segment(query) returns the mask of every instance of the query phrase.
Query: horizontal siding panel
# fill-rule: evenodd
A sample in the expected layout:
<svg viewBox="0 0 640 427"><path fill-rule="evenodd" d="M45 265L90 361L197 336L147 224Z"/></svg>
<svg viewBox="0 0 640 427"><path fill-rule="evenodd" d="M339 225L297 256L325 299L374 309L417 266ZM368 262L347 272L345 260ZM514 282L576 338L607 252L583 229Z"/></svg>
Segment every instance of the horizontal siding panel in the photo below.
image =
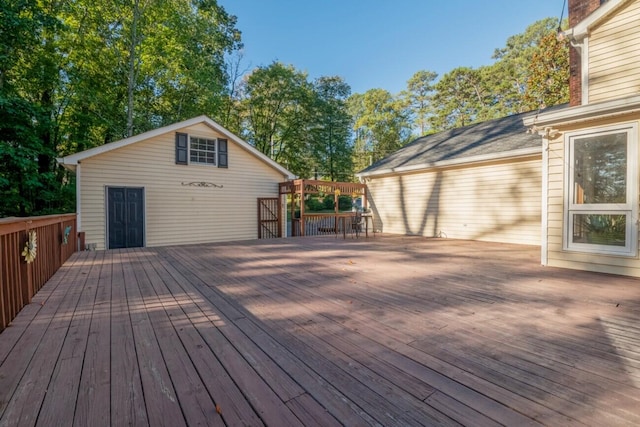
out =
<svg viewBox="0 0 640 427"><path fill-rule="evenodd" d="M594 30L589 39L589 102L594 103L629 96L640 93L640 64L637 59L640 55L640 8L639 2L631 2Z"/></svg>
<svg viewBox="0 0 640 427"><path fill-rule="evenodd" d="M630 21L611 31L606 33L600 32L594 32L589 40L589 45L590 65L591 63L591 55L598 57L602 55L611 56L611 52L618 52L627 49L634 49L633 43L638 39L637 31L638 19L635 22Z"/></svg>
<svg viewBox="0 0 640 427"><path fill-rule="evenodd" d="M607 69L611 68L611 64L612 60L615 60L615 63L621 66L626 67L634 64L635 58L631 55L623 55L623 57L619 57L618 52L603 52L595 57L590 57L589 66L590 70L594 70L599 71L602 69Z"/></svg>
<svg viewBox="0 0 640 427"><path fill-rule="evenodd" d="M621 97L626 97L637 93L640 88L640 68L637 68L631 71L624 71L612 74L606 73L603 78L595 77L599 82L590 86L589 95L597 97L600 96L607 95L607 91L619 93Z"/></svg>
<svg viewBox="0 0 640 427"><path fill-rule="evenodd" d="M488 166L460 168L378 178L374 178L368 185L378 224L385 232L418 235L515 243L539 244L540 240L541 167L539 159L534 161L495 164Z"/></svg>

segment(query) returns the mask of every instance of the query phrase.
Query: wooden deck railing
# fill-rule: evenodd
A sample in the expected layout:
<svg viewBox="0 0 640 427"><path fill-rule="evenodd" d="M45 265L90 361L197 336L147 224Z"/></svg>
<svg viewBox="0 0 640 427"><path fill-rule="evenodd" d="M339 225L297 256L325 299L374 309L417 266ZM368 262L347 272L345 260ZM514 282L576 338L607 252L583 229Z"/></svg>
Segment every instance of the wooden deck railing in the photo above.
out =
<svg viewBox="0 0 640 427"><path fill-rule="evenodd" d="M331 214L303 214L303 220L295 219L292 222L292 236L312 236L336 234L340 234L345 235L352 232L352 222L354 217L354 213L350 212L345 213ZM301 224L304 224L304 233L301 233Z"/></svg>
<svg viewBox="0 0 640 427"><path fill-rule="evenodd" d="M0 219L0 332L4 329L15 317L24 306L30 303L32 297L76 250L77 246L76 214L66 214L36 217ZM35 231L37 242L36 255L32 262L27 263L22 253L29 238L29 231Z"/></svg>

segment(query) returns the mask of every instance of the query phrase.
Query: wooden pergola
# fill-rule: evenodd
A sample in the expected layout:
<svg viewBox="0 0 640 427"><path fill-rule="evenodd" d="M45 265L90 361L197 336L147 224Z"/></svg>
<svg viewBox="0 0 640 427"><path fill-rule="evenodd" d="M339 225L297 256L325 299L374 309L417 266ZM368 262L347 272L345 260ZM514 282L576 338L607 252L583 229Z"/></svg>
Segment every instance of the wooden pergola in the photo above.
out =
<svg viewBox="0 0 640 427"><path fill-rule="evenodd" d="M366 197L366 184L349 182L337 182L314 180L297 179L279 183L279 195L291 195L291 218L295 219L296 201L299 202L300 210L300 235L305 236L305 217L304 206L307 195L333 195L334 199L335 211L333 215L335 219L334 223L337 231L338 218L353 215L339 212L339 205L338 200L341 195L356 198L362 197L362 206L363 210L368 205Z"/></svg>

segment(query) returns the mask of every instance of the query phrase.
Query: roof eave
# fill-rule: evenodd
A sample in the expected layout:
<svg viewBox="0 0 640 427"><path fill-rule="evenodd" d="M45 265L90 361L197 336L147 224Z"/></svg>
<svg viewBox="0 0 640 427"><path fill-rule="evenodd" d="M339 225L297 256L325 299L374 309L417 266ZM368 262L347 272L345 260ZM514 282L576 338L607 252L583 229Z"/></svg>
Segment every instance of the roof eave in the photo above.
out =
<svg viewBox="0 0 640 427"><path fill-rule="evenodd" d="M542 147L530 147L521 149L513 150L497 153L493 153L441 161L432 162L400 167L375 170L368 172L363 172L356 174L356 177L363 178L421 171L425 170L456 166L467 165L490 162L508 159L519 159L541 155L542 151Z"/></svg>
<svg viewBox="0 0 640 427"><path fill-rule="evenodd" d="M552 111L535 116L530 116L523 119L524 125L533 129L547 127L555 125L563 125L577 123L597 119L616 116L640 111L640 95L624 98L592 104L570 107L564 109Z"/></svg>

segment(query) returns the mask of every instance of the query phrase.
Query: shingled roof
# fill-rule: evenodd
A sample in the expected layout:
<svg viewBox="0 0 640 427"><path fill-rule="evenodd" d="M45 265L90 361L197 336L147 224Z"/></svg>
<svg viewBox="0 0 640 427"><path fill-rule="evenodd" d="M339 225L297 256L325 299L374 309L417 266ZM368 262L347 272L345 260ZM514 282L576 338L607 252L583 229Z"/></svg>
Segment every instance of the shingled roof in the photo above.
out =
<svg viewBox="0 0 640 427"><path fill-rule="evenodd" d="M424 169L451 164L457 164L482 160L487 160L536 154L541 152L542 140L540 136L534 133L528 133L527 128L523 123L523 118L535 114L530 112L487 121L426 136L417 139L393 153L368 167L356 175L360 177Z"/></svg>

